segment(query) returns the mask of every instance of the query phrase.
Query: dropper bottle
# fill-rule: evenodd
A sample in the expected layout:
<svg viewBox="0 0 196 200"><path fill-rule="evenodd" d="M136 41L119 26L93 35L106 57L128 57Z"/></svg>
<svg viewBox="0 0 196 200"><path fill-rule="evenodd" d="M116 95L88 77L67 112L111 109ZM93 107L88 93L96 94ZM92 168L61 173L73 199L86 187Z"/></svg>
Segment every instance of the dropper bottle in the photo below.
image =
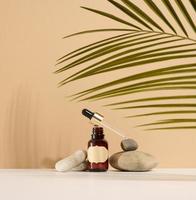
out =
<svg viewBox="0 0 196 200"><path fill-rule="evenodd" d="M104 139L104 135L103 128L99 126L95 125L92 132L91 138L88 143L87 158L88 162L88 169L89 171L98 172L107 171L108 169L108 142Z"/></svg>

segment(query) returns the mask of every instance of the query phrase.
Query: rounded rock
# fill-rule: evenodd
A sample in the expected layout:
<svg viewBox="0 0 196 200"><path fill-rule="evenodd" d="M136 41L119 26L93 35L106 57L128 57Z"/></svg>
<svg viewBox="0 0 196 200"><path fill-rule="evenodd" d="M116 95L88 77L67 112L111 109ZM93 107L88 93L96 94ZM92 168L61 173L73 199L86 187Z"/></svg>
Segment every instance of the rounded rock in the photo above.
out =
<svg viewBox="0 0 196 200"><path fill-rule="evenodd" d="M119 152L112 155L109 160L111 166L116 169L123 171L131 171L135 172L140 171L148 171L152 169L157 166L158 163L154 156L150 155L150 154L139 151L128 151L124 152Z"/></svg>
<svg viewBox="0 0 196 200"><path fill-rule="evenodd" d="M137 149L138 147L138 145L136 141L132 139L128 138L121 141L121 148L125 151L133 151Z"/></svg>

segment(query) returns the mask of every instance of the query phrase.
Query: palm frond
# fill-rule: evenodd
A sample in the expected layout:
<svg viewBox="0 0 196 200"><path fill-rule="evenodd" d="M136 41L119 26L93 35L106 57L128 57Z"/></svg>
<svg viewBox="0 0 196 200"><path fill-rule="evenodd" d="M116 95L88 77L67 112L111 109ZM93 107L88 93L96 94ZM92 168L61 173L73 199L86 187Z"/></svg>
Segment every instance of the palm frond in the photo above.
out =
<svg viewBox="0 0 196 200"><path fill-rule="evenodd" d="M157 16L159 16L171 30L176 34L177 34L176 30L174 28L171 24L163 14L161 11L152 0L144 0L145 2L151 9L156 15L157 13Z"/></svg>
<svg viewBox="0 0 196 200"><path fill-rule="evenodd" d="M196 31L196 27L188 12L185 7L181 0L175 0L176 3L180 9L181 9L182 13L186 19L188 23L189 23L195 33Z"/></svg>
<svg viewBox="0 0 196 200"><path fill-rule="evenodd" d="M137 34L126 36L128 37L122 37L119 39L117 41L121 41L117 43L115 42L116 43L112 44L114 42L109 42L108 45L106 43L103 48L98 48L98 50L91 52L91 50L97 49L97 47L91 48L90 51L91 53L78 59L62 68L59 70L66 70L70 68L74 67L80 64L83 64L79 61L81 61L85 62L93 59L106 54L110 53L114 51L116 51L123 48L125 46L120 46L124 44L125 44L129 46L132 44L131 42L137 41L141 39L142 40L146 38L154 37L156 35L150 35L139 38L137 37L143 35L141 36L148 34L146 33L135 33ZM75 57L78 55L75 55L73 56L61 61L58 63L56 64L60 64L73 57ZM89 48L88 50L79 53L82 54L88 52L89 52ZM124 39L131 39L129 38L134 38L136 39L126 40ZM139 41L142 42L144 41ZM168 35L167 37L169 37ZM117 49L114 49L115 48ZM101 54L98 54L99 53ZM91 59L88 59L89 58Z"/></svg>
<svg viewBox="0 0 196 200"><path fill-rule="evenodd" d="M192 5L192 6L196 12L196 0L189 0Z"/></svg>
<svg viewBox="0 0 196 200"><path fill-rule="evenodd" d="M196 82L194 81L185 81L183 82L169 82L157 84L152 84L150 85L133 88L128 88L124 90L118 91L112 94L113 93L102 94L98 94L88 97L82 99L81 101L88 100L102 100L102 99L115 97L127 95L144 92L150 91L163 90L174 90L186 88L189 89L195 89L196 87L194 86L184 86L187 85L195 85Z"/></svg>
<svg viewBox="0 0 196 200"><path fill-rule="evenodd" d="M116 2L113 0L107 0L111 3L127 15L135 20L142 25L151 30L153 30L144 20L140 18L136 15L129 9L128 9L120 4Z"/></svg>
<svg viewBox="0 0 196 200"><path fill-rule="evenodd" d="M154 52L158 52L164 50L175 48L175 46L172 47L162 48L155 50L151 50L129 55L122 58L117 59L107 63L100 66L98 66L97 65L97 63L92 66L90 66L86 69L94 68L91 70L86 71L88 72L82 73L80 73L85 71L83 70L72 76L67 78L66 80L72 78L69 82L75 80L76 80L97 74L108 72L121 69L126 68L132 67L145 64L163 61L169 60L173 60L175 59L195 57L195 54L193 53L196 49L195 48L191 49L182 50L174 51L169 51L151 54L150 53ZM191 52L191 54L185 55L183 54L186 52ZM182 53L182 55L176 55L174 54L179 54ZM71 77L76 76L74 75L79 75L74 78ZM132 49L130 51L134 52L134 49ZM64 81L63 83L69 83ZM191 46L189 45L184 45L185 46ZM183 45L179 45L182 47ZM98 67L94 67L95 66L97 66ZM139 62L134 62L137 61Z"/></svg>
<svg viewBox="0 0 196 200"><path fill-rule="evenodd" d="M66 61L70 59L80 55L84 53L88 52L94 49L96 49L103 46L114 43L121 40L129 38L130 35L136 33L135 31L130 30L130 33L128 33L122 34L107 38L108 39L104 39L97 42L92 43L88 45L86 45L71 52L63 56L57 60L58 63L56 64L60 64L60 61ZM75 34L77 34L76 32ZM68 37L67 35L66 37ZM70 56L71 55L73 56ZM67 57L69 58L66 58Z"/></svg>
<svg viewBox="0 0 196 200"><path fill-rule="evenodd" d="M181 80L186 79L184 80L196 79L196 75L187 76L183 76L173 77L165 78L161 78L148 81L141 82L134 84L128 85L121 87L110 90L103 92L100 93L90 97L87 99L91 99L100 97L104 98L104 96L107 96L108 98L108 95L117 96L115 95L119 93L120 92L128 91L132 92L132 90L139 89L137 88L142 89L150 86L150 87L158 83L163 83L167 84L168 82L172 84L174 80ZM172 75L181 73L183 74L186 73L191 73L196 71L196 70L194 67L193 69L177 70L171 71L164 73L163 73L159 75L172 74ZM95 91L97 92L97 90L92 91L92 89L90 93L91 93ZM81 93L79 93L80 95L80 97L82 97ZM86 95L88 93L86 93L82 95Z"/></svg>
<svg viewBox="0 0 196 200"><path fill-rule="evenodd" d="M108 32L106 31L110 32L113 31L111 32L115 31L120 32L126 32L124 31L129 32L136 30L134 29L125 29L115 28L112 28L108 29L99 29L87 30L71 34L63 37L63 39L79 35L84 34L91 33L104 32Z"/></svg>
<svg viewBox="0 0 196 200"><path fill-rule="evenodd" d="M163 4L164 3L168 10L175 20L186 36L188 37L188 34L182 23L179 18L176 12L169 1L170 0L162 0Z"/></svg>
<svg viewBox="0 0 196 200"><path fill-rule="evenodd" d="M166 124L181 123L185 123L196 122L196 119L189 119L185 118L187 119L171 119L161 120L157 122L144 124L139 125L136 127L142 127L146 126L159 125Z"/></svg>
<svg viewBox="0 0 196 200"><path fill-rule="evenodd" d="M184 114L196 114L196 110L181 110L179 111L167 111L157 112L153 112L142 114L136 115L126 116L126 118L131 118L140 117L144 117L158 115L167 115L167 116L172 114L176 115L176 114L180 115L180 114L184 116Z"/></svg>
<svg viewBox="0 0 196 200"><path fill-rule="evenodd" d="M167 103L163 104L149 104L145 105L131 106L123 107L115 108L116 110L125 109L129 109L144 108L171 108L175 107L179 108L182 107L180 108L184 107L182 108L187 107L194 107L192 108L196 107L196 104L192 103L180 104L172 103L168 104L170 103L166 104ZM196 90L196 87L195 88Z"/></svg>
<svg viewBox="0 0 196 200"><path fill-rule="evenodd" d="M56 73L71 71L74 67L74 73L64 78L58 85L62 86L72 82L107 73L114 73L123 69L130 69L130 73L124 77L84 89L71 95L72 100L87 101L95 101L124 96L129 97L129 100L109 103L105 106L112 106L114 110L147 109L152 108L157 109L157 111L127 116L127 118L138 117L144 117L156 115L165 116L182 115L182 118L165 120L149 123L144 126L172 124L172 127L160 127L147 130L185 129L192 129L196 128L195 126L174 126L174 123L195 122L195 119L184 117L184 115L195 114L196 110L188 110L185 108L195 108L196 104L190 102L196 98L195 92L196 88L196 63L194 60L196 57L196 39L190 35L190 30L196 33L195 19L191 12L186 8L185 3L189 3L189 5L196 9L196 0L190 0L186 2L179 0L170 1L168 0L161 0L162 5L167 9L168 13L164 13L156 1L148 0L143 0L144 4L160 19L162 23L170 29L173 33L167 33L161 23L157 22L150 13L139 7L131 0L122 0L118 1L112 0L107 1L128 17L126 20L113 14L107 12L85 7L82 8L91 12L115 21L129 28L117 28L99 29L83 31L66 36L65 38L82 34L107 31L116 32L123 32L122 34L109 37L86 45L66 54L57 60L57 65L60 66L56 71ZM132 94L147 93L155 93L159 94L160 91L189 91L189 95L181 94L163 96L157 95L150 97L132 99ZM144 66L154 63L158 64L158 69L145 69ZM134 74L130 68L141 68L145 71ZM180 59L184 59L184 64L173 64ZM181 19L182 16L187 21L188 29ZM177 99L186 100L184 103L175 103ZM169 21L168 14L173 18L175 23ZM146 102L154 102L154 104L146 104ZM173 3L180 8L176 9ZM181 29L182 35L177 32ZM145 103L142 105L136 105L139 103ZM170 103L165 101L174 101ZM173 108L179 110L170 110ZM160 105L159 101L163 101ZM167 109L160 111L159 109ZM189 59L191 57L191 64Z"/></svg>
<svg viewBox="0 0 196 200"><path fill-rule="evenodd" d="M164 32L164 31L153 19L138 7L133 3L131 1L127 0L121 0L124 4L128 6L131 10L135 11L137 14L138 15L142 18L143 21L146 21L161 31Z"/></svg>
<svg viewBox="0 0 196 200"><path fill-rule="evenodd" d="M81 8L85 9L100 15L104 16L113 20L121 23L127 25L136 29L141 29L141 28L131 23L124 20L109 13L101 11L95 9L87 8L89 7L84 7L82 6Z"/></svg>
<svg viewBox="0 0 196 200"><path fill-rule="evenodd" d="M193 52L196 50L195 48L191 49L182 50L176 51L163 51L165 50L174 49L180 47L188 47L193 45L196 46L196 43L188 44L171 46L162 48L158 48L153 50L144 51L137 53L133 54L129 54L138 50L145 49L150 47L154 47L162 44L174 42L179 41L179 39L172 40L168 40L163 42L160 42L160 39L165 39L170 36L165 37L152 39L148 40L142 41L142 43L144 46L136 48L132 48L128 50L116 54L111 56L85 68L85 69L81 70L62 81L63 84L93 75L101 73L108 71L112 71L129 67L138 66L136 65L146 64L150 62L155 62L163 60L169 60L172 58L170 57L162 57L165 55L174 55L178 53ZM57 71L57 72L66 70L77 65L95 58L97 57L97 54L93 52L93 54L84 57L58 70ZM139 41L138 41L134 43L126 44L125 46L120 46L110 49L106 49L106 51L105 52L103 48L99 51L101 55L105 55L108 53L114 52L125 47L133 46L138 45ZM154 58L158 57L161 56L161 58L152 60L144 60L143 62L143 59L150 58ZM154 43L152 44L146 45L144 44L150 42L154 41L157 41L159 38L159 42ZM181 56L190 57L195 57L195 53L190 55L183 55ZM159 53L151 54L154 52L161 52ZM129 55L122 57L120 56L125 55L127 54ZM92 55L96 55L93 58ZM179 55L175 55L178 57L179 59ZM176 57L172 57L173 60ZM83 60L83 59L87 58L87 60ZM106 63L102 65L99 65L103 63ZM135 40L130 41L134 42ZM111 62L106 62L106 61L110 61ZM149 37L151 36L147 36L145 37ZM138 59L138 62L134 62L137 61ZM68 79L73 78L70 80ZM81 61L82 60L82 62L78 62ZM117 58L120 57L119 59Z"/></svg>
<svg viewBox="0 0 196 200"><path fill-rule="evenodd" d="M182 99L196 99L196 95L190 95L182 96L184 95L180 96L179 95L177 96L166 96L154 97L144 98L132 100L124 101L116 103L108 104L104 106L113 106L125 104L140 102L153 101L167 100Z"/></svg>
<svg viewBox="0 0 196 200"><path fill-rule="evenodd" d="M142 79L156 76L156 77L161 75L168 74L172 73L177 70L177 71L181 69L192 67L195 67L196 65L196 63L190 63L192 64L182 65L178 65L167 67L162 68L148 71L132 75L110 82L92 88L78 93L72 96L83 94L93 93L91 92L96 91L109 87L117 85L124 83L126 83L130 81L133 81Z"/></svg>
<svg viewBox="0 0 196 200"><path fill-rule="evenodd" d="M159 130L173 130L180 129L178 130L186 129L184 130L192 129L196 129L196 126L182 126L176 127L172 126L174 127L167 127L161 128L157 128L145 129L146 131Z"/></svg>

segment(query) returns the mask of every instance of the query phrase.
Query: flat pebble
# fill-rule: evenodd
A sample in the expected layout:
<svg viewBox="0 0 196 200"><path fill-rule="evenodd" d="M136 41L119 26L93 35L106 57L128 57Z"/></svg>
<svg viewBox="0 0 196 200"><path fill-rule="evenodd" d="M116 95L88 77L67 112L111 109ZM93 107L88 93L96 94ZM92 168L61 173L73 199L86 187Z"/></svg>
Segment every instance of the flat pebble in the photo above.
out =
<svg viewBox="0 0 196 200"><path fill-rule="evenodd" d="M55 168L56 170L61 172L71 170L73 168L78 166L86 160L87 156L87 152L83 150L79 150L77 151L71 155L59 161L55 164Z"/></svg>

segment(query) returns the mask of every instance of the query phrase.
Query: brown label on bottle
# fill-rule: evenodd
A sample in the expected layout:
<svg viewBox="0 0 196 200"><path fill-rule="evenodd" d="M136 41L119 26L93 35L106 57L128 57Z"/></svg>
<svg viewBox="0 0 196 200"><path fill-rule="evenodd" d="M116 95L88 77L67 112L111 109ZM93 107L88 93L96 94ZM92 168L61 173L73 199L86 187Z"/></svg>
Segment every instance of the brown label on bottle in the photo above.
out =
<svg viewBox="0 0 196 200"><path fill-rule="evenodd" d="M92 163L103 163L103 162L107 161L108 157L108 151L105 147L101 146L92 146L88 148L88 161Z"/></svg>

